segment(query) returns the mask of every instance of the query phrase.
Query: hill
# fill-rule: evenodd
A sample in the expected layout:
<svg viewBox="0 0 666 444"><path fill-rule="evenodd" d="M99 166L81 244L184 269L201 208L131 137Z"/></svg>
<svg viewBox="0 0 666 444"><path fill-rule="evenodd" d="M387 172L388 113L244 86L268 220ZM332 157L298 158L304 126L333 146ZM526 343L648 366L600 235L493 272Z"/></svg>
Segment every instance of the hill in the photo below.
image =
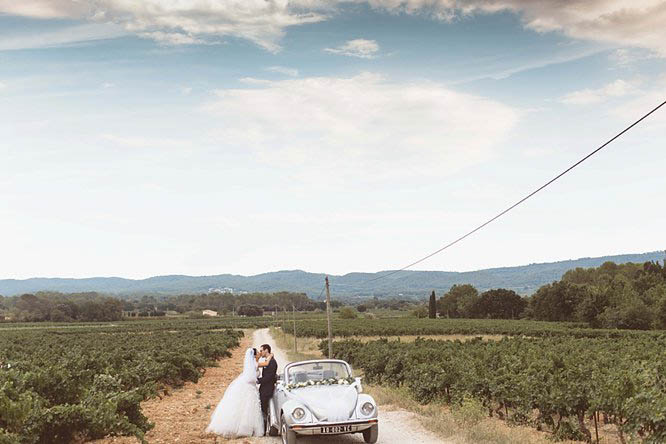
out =
<svg viewBox="0 0 666 444"><path fill-rule="evenodd" d="M633 262L660 261L664 260L664 253L660 251L646 253L584 258L548 263L533 264L522 266L495 268L466 272L426 271L404 271L371 283L367 281L384 273L351 273L340 276L330 275L332 293L335 298L386 297L423 298L433 289L440 295L455 284L471 284L481 291L493 288L511 289L521 294L531 294L542 285L559 279L569 269L596 267L607 261L619 263ZM224 274L211 276L191 276L179 275L159 276L138 280L115 277L99 277L78 279L66 278L33 278L22 280L8 279L0 280L0 294L6 296L41 291L77 292L92 291L117 295L201 293L216 289L230 288L237 292L267 292L286 291L303 292L316 299L320 295L325 275L296 270L265 273L252 276Z"/></svg>

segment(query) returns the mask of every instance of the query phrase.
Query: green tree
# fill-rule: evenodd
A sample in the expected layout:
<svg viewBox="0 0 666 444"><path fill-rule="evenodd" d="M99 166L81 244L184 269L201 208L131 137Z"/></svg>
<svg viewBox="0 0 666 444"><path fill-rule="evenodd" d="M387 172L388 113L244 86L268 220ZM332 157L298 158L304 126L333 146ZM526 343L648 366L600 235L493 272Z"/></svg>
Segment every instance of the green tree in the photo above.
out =
<svg viewBox="0 0 666 444"><path fill-rule="evenodd" d="M415 317L420 318L424 318L428 317L428 310L426 306L425 305L421 305L412 310L412 315Z"/></svg>
<svg viewBox="0 0 666 444"><path fill-rule="evenodd" d="M582 296L578 304L575 309L575 319L582 322L586 322L591 326L597 328L602 327L602 321L600 317L609 304L608 296L605 292L601 291L596 287L586 287L587 291Z"/></svg>
<svg viewBox="0 0 666 444"><path fill-rule="evenodd" d="M619 307L607 307L600 316L601 322L603 327L608 328L635 329L642 330L650 329L654 321L655 315L645 303L639 299L628 301Z"/></svg>
<svg viewBox="0 0 666 444"><path fill-rule="evenodd" d="M246 304L239 307L238 311L238 315L243 316L263 316L263 310L260 306L250 304Z"/></svg>
<svg viewBox="0 0 666 444"><path fill-rule="evenodd" d="M514 290L500 289L494 289L482 293L478 301L475 305L474 311L476 316L484 318L503 319L514 319L519 318L524 309L527 304L526 300L522 299Z"/></svg>
<svg viewBox="0 0 666 444"><path fill-rule="evenodd" d="M428 317L432 319L435 319L437 315L437 304L436 297L434 289L431 293L429 301L429 313Z"/></svg>
<svg viewBox="0 0 666 444"><path fill-rule="evenodd" d="M452 286L449 290L440 300L440 311L441 315L450 318L470 317L474 305L478 299L478 292L474 286L468 284L458 285L457 284Z"/></svg>
<svg viewBox="0 0 666 444"><path fill-rule="evenodd" d="M351 307L345 306L340 309L339 313L339 317L342 319L353 319L357 318L357 312Z"/></svg>
<svg viewBox="0 0 666 444"><path fill-rule="evenodd" d="M582 299L587 290L585 286L572 284L565 281L561 281L545 285L540 288L531 299L534 317L539 320L556 321L570 321L574 320L574 313L578 304Z"/></svg>

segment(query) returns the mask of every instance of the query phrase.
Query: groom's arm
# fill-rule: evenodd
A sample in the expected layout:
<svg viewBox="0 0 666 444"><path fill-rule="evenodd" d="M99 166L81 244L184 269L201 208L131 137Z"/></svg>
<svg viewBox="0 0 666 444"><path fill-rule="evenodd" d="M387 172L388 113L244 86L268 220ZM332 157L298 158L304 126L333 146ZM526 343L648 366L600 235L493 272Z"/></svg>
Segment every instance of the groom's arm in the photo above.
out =
<svg viewBox="0 0 666 444"><path fill-rule="evenodd" d="M268 365L264 368L262 372L262 376L258 380L259 385L264 381L275 381L276 379L277 368L277 364L275 360L271 360Z"/></svg>

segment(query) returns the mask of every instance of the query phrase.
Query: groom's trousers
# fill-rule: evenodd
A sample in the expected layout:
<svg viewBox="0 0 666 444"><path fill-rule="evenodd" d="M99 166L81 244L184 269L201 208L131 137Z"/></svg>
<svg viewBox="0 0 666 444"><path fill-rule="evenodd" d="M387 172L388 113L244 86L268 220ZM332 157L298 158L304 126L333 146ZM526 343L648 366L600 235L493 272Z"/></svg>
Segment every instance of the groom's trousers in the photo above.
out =
<svg viewBox="0 0 666 444"><path fill-rule="evenodd" d="M264 432L266 431L267 425L267 419L269 410L269 406L270 398L271 400L273 394L272 392L264 393L260 392L260 397L261 409L263 414L264 426Z"/></svg>

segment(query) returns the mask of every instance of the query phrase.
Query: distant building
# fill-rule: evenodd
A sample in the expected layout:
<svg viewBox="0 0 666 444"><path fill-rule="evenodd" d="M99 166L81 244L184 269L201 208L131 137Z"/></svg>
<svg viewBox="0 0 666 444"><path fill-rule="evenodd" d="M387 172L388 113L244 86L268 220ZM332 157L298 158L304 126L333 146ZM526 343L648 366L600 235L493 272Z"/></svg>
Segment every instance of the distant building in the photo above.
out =
<svg viewBox="0 0 666 444"><path fill-rule="evenodd" d="M220 294L234 294L234 288L225 287L223 288L209 288L208 292L209 294L213 293Z"/></svg>
<svg viewBox="0 0 666 444"><path fill-rule="evenodd" d="M177 311L171 310L169 310L164 314L168 317L174 316L178 316L180 315Z"/></svg>
<svg viewBox="0 0 666 444"><path fill-rule="evenodd" d="M209 316L214 317L218 316L218 312L211 310L203 310L202 313L205 316Z"/></svg>

